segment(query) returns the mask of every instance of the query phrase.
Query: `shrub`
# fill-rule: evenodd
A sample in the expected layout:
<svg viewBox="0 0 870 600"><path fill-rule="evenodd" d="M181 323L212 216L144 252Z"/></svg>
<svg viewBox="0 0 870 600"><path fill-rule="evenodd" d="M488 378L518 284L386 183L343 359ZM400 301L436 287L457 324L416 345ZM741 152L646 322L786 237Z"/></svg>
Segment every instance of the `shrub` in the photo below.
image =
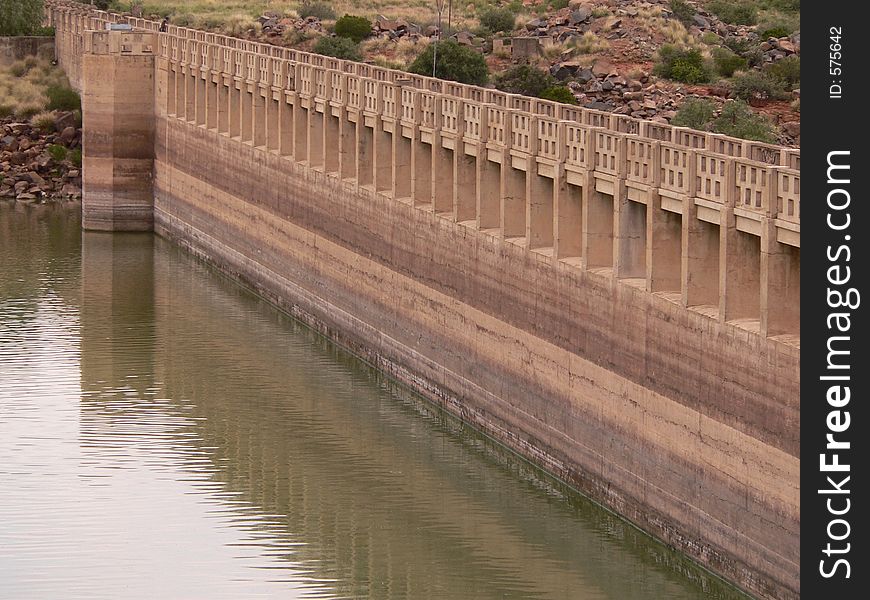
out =
<svg viewBox="0 0 870 600"><path fill-rule="evenodd" d="M555 85L547 88L540 93L540 98L557 102L576 105L578 102L574 95L568 87L561 85Z"/></svg>
<svg viewBox="0 0 870 600"><path fill-rule="evenodd" d="M701 42L708 46L720 44L720 37L715 33L711 31L707 31L702 34L700 38Z"/></svg>
<svg viewBox="0 0 870 600"><path fill-rule="evenodd" d="M725 104L720 115L713 123L713 131L739 138L771 143L775 141L775 133L773 124L764 116L753 113L746 103L739 101L730 101Z"/></svg>
<svg viewBox="0 0 870 600"><path fill-rule="evenodd" d="M77 168L81 168L82 164L82 153L81 149L77 148L68 152L67 157L71 164Z"/></svg>
<svg viewBox="0 0 870 600"><path fill-rule="evenodd" d="M329 3L320 1L311 1L305 0L298 11L300 18L315 17L321 20L332 20L336 18L335 12Z"/></svg>
<svg viewBox="0 0 870 600"><path fill-rule="evenodd" d="M546 90L556 85L556 81L549 73L529 65L518 65L510 68L495 76L493 82L496 88L505 92L539 97Z"/></svg>
<svg viewBox="0 0 870 600"><path fill-rule="evenodd" d="M586 31L577 40L576 36L571 43L580 54L592 54L597 53L607 48L609 45L608 41L602 36L597 35L591 31Z"/></svg>
<svg viewBox="0 0 870 600"><path fill-rule="evenodd" d="M789 90L794 89L796 85L800 83L800 57L793 55L770 64L764 68L764 72L773 78L781 82L783 88Z"/></svg>
<svg viewBox="0 0 870 600"><path fill-rule="evenodd" d="M712 53L714 64L718 73L725 77L731 77L735 71L741 70L745 70L747 66L747 60L744 58L735 54L728 49L719 47L714 49Z"/></svg>
<svg viewBox="0 0 870 600"><path fill-rule="evenodd" d="M709 100L696 98L690 98L685 101L671 121L672 125L683 127L689 127L695 129L705 129L709 122L712 120L715 113L715 103Z"/></svg>
<svg viewBox="0 0 870 600"><path fill-rule="evenodd" d="M665 44L659 49L659 60L654 68L654 74L667 78L691 84L710 81L710 71L699 51L694 49L680 49L672 45Z"/></svg>
<svg viewBox="0 0 870 600"><path fill-rule="evenodd" d="M500 32L509 32L513 30L515 25L515 14L508 8L494 7L490 7L479 13L479 19L482 26L491 32L495 33Z"/></svg>
<svg viewBox="0 0 870 600"><path fill-rule="evenodd" d="M40 29L43 12L43 0L0 0L0 36L13 36L32 35Z"/></svg>
<svg viewBox="0 0 870 600"><path fill-rule="evenodd" d="M565 8L569 5L569 0L549 0L549 5L551 10L559 10Z"/></svg>
<svg viewBox="0 0 870 600"><path fill-rule="evenodd" d="M733 92L736 97L742 100L748 101L755 100L769 100L782 97L784 90L782 82L766 73L757 71L749 71L734 78L733 87Z"/></svg>
<svg viewBox="0 0 870 600"><path fill-rule="evenodd" d="M693 18L696 13L694 8L684 0L670 0L669 7L675 18L687 26L691 24Z"/></svg>
<svg viewBox="0 0 870 600"><path fill-rule="evenodd" d="M313 50L315 53L342 59L356 61L361 61L362 59L358 44L352 40L344 37L321 37L314 46Z"/></svg>
<svg viewBox="0 0 870 600"><path fill-rule="evenodd" d="M783 26L774 26L769 28L762 31L759 35L760 39L766 40L770 38L780 38L789 36L792 32L787 28Z"/></svg>
<svg viewBox="0 0 870 600"><path fill-rule="evenodd" d="M65 146L58 144L53 144L48 146L46 150L53 160L57 162L62 162L67 158L68 152L67 148Z"/></svg>
<svg viewBox="0 0 870 600"><path fill-rule="evenodd" d="M738 25L752 25L756 23L757 17L757 8L751 0L713 0L707 3L707 9L718 16L720 19L726 23Z"/></svg>
<svg viewBox="0 0 870 600"><path fill-rule="evenodd" d="M0 104L0 118L4 118L8 117L12 115L14 111L14 107L9 104Z"/></svg>
<svg viewBox="0 0 870 600"><path fill-rule="evenodd" d="M31 119L31 125L36 128L44 132L53 132L55 129L55 121L56 115L52 112L45 111L35 114Z"/></svg>
<svg viewBox="0 0 870 600"><path fill-rule="evenodd" d="M468 84L479 85L484 85L488 78L488 69L483 55L471 48L462 45L452 40L447 40L436 44L432 44L419 54L409 67L409 71L416 74L432 76L434 63L436 77Z"/></svg>
<svg viewBox="0 0 870 600"><path fill-rule="evenodd" d="M15 62L9 66L9 71L13 76L18 78L22 77L28 73L29 68L23 60L20 60Z"/></svg>
<svg viewBox="0 0 870 600"><path fill-rule="evenodd" d="M50 85L45 91L48 101L47 110L70 111L81 110L81 100L77 92L68 87L57 85Z"/></svg>
<svg viewBox="0 0 870 600"><path fill-rule="evenodd" d="M335 25L335 33L337 36L350 39L358 43L371 35L371 24L368 19L359 16L345 15L339 18Z"/></svg>

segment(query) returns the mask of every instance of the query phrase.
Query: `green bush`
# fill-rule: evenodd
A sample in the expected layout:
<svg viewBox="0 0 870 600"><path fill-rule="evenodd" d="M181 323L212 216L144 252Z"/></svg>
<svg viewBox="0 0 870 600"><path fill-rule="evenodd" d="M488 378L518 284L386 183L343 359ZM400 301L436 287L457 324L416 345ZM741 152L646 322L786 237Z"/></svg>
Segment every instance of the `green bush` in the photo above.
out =
<svg viewBox="0 0 870 600"><path fill-rule="evenodd" d="M770 38L780 38L789 36L792 32L788 28L783 26L777 25L764 30L758 35L762 40L766 40Z"/></svg>
<svg viewBox="0 0 870 600"><path fill-rule="evenodd" d="M790 90L794 89L800 82L800 57L793 55L770 64L764 68L764 73L781 82L783 88Z"/></svg>
<svg viewBox="0 0 870 600"><path fill-rule="evenodd" d="M733 53L728 49L719 47L712 50L712 54L715 67L717 72L724 77L731 77L735 71L741 70L745 70L748 64L746 59Z"/></svg>
<svg viewBox="0 0 870 600"><path fill-rule="evenodd" d="M670 79L692 84L708 82L711 77L710 69L697 49L681 49L667 43L659 49L659 59L654 68L654 74Z"/></svg>
<svg viewBox="0 0 870 600"><path fill-rule="evenodd" d="M490 7L479 13L479 18L481 25L492 33L505 32L509 32L513 30L515 25L515 14L508 8L494 7Z"/></svg>
<svg viewBox="0 0 870 600"><path fill-rule="evenodd" d="M705 129L708 124L713 118L716 108L715 103L709 100L696 98L690 98L685 101L671 121L672 125L683 127L689 127L695 129Z"/></svg>
<svg viewBox="0 0 870 600"><path fill-rule="evenodd" d="M58 144L52 144L46 149L51 158L57 162L62 162L67 158L68 152L66 147L62 145Z"/></svg>
<svg viewBox="0 0 870 600"><path fill-rule="evenodd" d="M77 148L68 152L67 157L71 164L77 168L81 168L82 164L82 153L81 149Z"/></svg>
<svg viewBox="0 0 870 600"><path fill-rule="evenodd" d="M748 105L740 101L730 101L725 104L720 115L713 123L713 131L739 138L771 143L776 139L774 126L767 118L752 112Z"/></svg>
<svg viewBox="0 0 870 600"><path fill-rule="evenodd" d="M315 17L321 20L334 20L336 15L332 7L329 3L320 1L311 1L305 0L298 11L300 18Z"/></svg>
<svg viewBox="0 0 870 600"><path fill-rule="evenodd" d="M358 44L351 39L343 37L321 37L314 46L313 51L318 54L329 56L341 59L356 61L362 61L362 56Z"/></svg>
<svg viewBox="0 0 870 600"><path fill-rule="evenodd" d="M685 0L670 0L669 7L675 18L688 27L692 22L693 18L696 13L695 9Z"/></svg>
<svg viewBox="0 0 870 600"><path fill-rule="evenodd" d="M33 35L40 29L43 12L43 0L0 0L0 36L14 36Z"/></svg>
<svg viewBox="0 0 870 600"><path fill-rule="evenodd" d="M81 110L81 99L77 92L68 87L56 85L51 85L46 90L46 95L49 101L46 110L69 111Z"/></svg>
<svg viewBox="0 0 870 600"><path fill-rule="evenodd" d="M559 10L565 8L569 5L569 0L549 0L549 6L551 10Z"/></svg>
<svg viewBox="0 0 870 600"><path fill-rule="evenodd" d="M544 99L567 104L577 105L577 99L568 87L563 85L554 85L542 91L539 97Z"/></svg>
<svg viewBox="0 0 870 600"><path fill-rule="evenodd" d="M345 15L338 19L335 25L335 34L340 37L350 39L357 43L370 36L372 28L369 20L363 17L350 15Z"/></svg>
<svg viewBox="0 0 870 600"><path fill-rule="evenodd" d="M757 20L758 12L754 2L750 0L713 0L707 3L707 9L716 15L726 23L738 25L751 25L755 24Z"/></svg>
<svg viewBox="0 0 870 600"><path fill-rule="evenodd" d="M733 87L733 92L736 97L742 100L749 101L754 100L768 100L782 98L784 91L784 86L781 81L764 72L754 71L749 71L734 78Z"/></svg>
<svg viewBox="0 0 870 600"><path fill-rule="evenodd" d="M493 83L497 89L505 92L538 97L546 90L556 85L556 80L547 72L529 65L519 65L507 69L494 77Z"/></svg>
<svg viewBox="0 0 870 600"><path fill-rule="evenodd" d="M5 118L11 116L14 112L14 107L8 104L0 104L0 118Z"/></svg>
<svg viewBox="0 0 870 600"><path fill-rule="evenodd" d="M415 58L408 69L412 73L429 76L433 76L433 62L435 66L435 77L475 85L484 85L488 78L488 69L483 55L472 48L462 45L452 40L447 40L435 44L431 44Z"/></svg>

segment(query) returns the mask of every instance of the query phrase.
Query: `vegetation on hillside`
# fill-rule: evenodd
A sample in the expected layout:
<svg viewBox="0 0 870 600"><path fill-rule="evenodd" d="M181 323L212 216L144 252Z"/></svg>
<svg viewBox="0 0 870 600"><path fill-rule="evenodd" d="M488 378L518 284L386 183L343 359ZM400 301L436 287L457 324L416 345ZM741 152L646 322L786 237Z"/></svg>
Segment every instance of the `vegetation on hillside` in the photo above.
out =
<svg viewBox="0 0 870 600"><path fill-rule="evenodd" d="M34 35L41 33L41 23L43 11L43 0L0 0L0 36L11 36Z"/></svg>

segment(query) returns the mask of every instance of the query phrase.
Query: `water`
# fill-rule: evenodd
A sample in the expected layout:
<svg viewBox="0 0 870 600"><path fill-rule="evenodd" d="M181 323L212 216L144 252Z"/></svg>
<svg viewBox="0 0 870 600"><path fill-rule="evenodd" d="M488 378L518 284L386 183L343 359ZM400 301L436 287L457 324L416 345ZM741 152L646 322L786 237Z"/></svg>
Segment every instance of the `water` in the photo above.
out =
<svg viewBox="0 0 870 600"><path fill-rule="evenodd" d="M270 598L551 599L741 598L740 593L454 420L185 253L150 235L80 233L78 213L53 207L14 207L0 202L0 599L239 599Z"/></svg>

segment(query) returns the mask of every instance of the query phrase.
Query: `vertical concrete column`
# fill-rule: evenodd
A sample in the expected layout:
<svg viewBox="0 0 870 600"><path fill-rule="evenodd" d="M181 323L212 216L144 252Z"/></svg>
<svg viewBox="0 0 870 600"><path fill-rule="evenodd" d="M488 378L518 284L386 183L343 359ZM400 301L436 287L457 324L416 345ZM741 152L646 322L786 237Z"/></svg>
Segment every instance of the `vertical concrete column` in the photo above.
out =
<svg viewBox="0 0 870 600"><path fill-rule="evenodd" d="M767 336L786 334L800 335L800 249L777 241L775 220L772 214L764 220L761 239L761 278L760 285L761 293L760 322L761 334Z"/></svg>
<svg viewBox="0 0 870 600"><path fill-rule="evenodd" d="M461 136L457 136L453 157L454 161L453 168L454 173L453 190L453 218L455 222L476 221L477 205L477 194L476 190L477 178L477 158L466 153L465 144ZM476 153L478 157L483 150L479 144Z"/></svg>
<svg viewBox="0 0 870 600"><path fill-rule="evenodd" d="M615 182L613 199L614 205L614 275L618 278L646 278L646 238L647 228L646 205L629 200L624 179L620 179Z"/></svg>
<svg viewBox="0 0 870 600"><path fill-rule="evenodd" d="M393 121L393 134L385 130L385 123L380 116L374 116L374 123L373 131L374 143L374 179L375 191L386 191L391 192L392 188L392 174L393 170L392 163L392 149L393 143L392 136L394 136L397 123Z"/></svg>
<svg viewBox="0 0 870 600"><path fill-rule="evenodd" d="M165 87L163 87L165 94L163 116L174 116L176 111L176 80L175 73L171 64L164 58L158 70L163 71L165 79Z"/></svg>
<svg viewBox="0 0 870 600"><path fill-rule="evenodd" d="M195 122L196 116L196 84L197 80L196 75L193 71L192 67L187 67L187 71L185 77L185 108L184 119L189 122Z"/></svg>
<svg viewBox="0 0 870 600"><path fill-rule="evenodd" d="M318 111L315 101L312 97L310 107L308 111L308 130L307 143L308 141L307 155L308 165L313 168L318 167L322 168L324 164L324 136L325 122L327 118L326 109L325 105L322 112Z"/></svg>
<svg viewBox="0 0 870 600"><path fill-rule="evenodd" d="M341 179L355 179L357 172L357 126L355 122L350 121L347 109L343 107L340 114L339 121L339 143L338 147L339 175Z"/></svg>
<svg viewBox="0 0 870 600"><path fill-rule="evenodd" d="M156 118L165 118L168 114L170 98L171 93L169 89L170 85L171 73L168 69L168 61L165 59L155 58L156 67L155 70L155 105L154 109Z"/></svg>
<svg viewBox="0 0 870 600"><path fill-rule="evenodd" d="M241 108L239 116L240 122L240 134L242 142L253 142L254 106L254 94L250 84L243 81L240 86L241 102Z"/></svg>
<svg viewBox="0 0 870 600"><path fill-rule="evenodd" d="M341 130L341 123L345 118L344 114L345 110L344 106L338 107L331 106L327 103L324 114L324 124L325 122L323 143L324 151L324 170L328 173L340 173Z"/></svg>
<svg viewBox="0 0 870 600"><path fill-rule="evenodd" d="M206 105L206 127L211 130L217 130L219 108L218 107L218 85L213 79L213 74L208 73L206 83L207 88Z"/></svg>
<svg viewBox="0 0 870 600"><path fill-rule="evenodd" d="M281 137L279 118L279 111L280 109L279 100L274 97L276 93L269 88L266 99L267 107L266 146L268 150L278 152L280 147Z"/></svg>
<svg viewBox="0 0 870 600"><path fill-rule="evenodd" d="M194 71L195 93L195 112L194 121L196 125L205 125L206 121L207 99L207 83L198 68Z"/></svg>
<svg viewBox="0 0 870 600"><path fill-rule="evenodd" d="M647 208L647 237L646 252L647 280L646 289L651 292L671 291L678 292L681 288L681 264L682 232L681 215L663 209L661 196L656 188L649 192Z"/></svg>
<svg viewBox="0 0 870 600"><path fill-rule="evenodd" d="M241 119L240 114L242 109L241 104L241 97L240 82L232 78L229 81L228 91L229 93L229 108L227 116L229 127L228 132L230 137L236 138L241 136Z"/></svg>
<svg viewBox="0 0 870 600"><path fill-rule="evenodd" d="M153 229L153 195L152 178L155 142L155 59L151 52L157 46L153 34L101 31L86 33L86 46L83 58L83 130L84 134L82 223L84 229L114 231L149 231Z"/></svg>
<svg viewBox="0 0 870 600"><path fill-rule="evenodd" d="M507 162L503 164L501 172L502 178L500 187L501 191L501 218L500 227L504 238L514 238L526 236L526 194L527 176L526 172L514 168L511 164L511 155L506 152L505 158Z"/></svg>
<svg viewBox="0 0 870 600"><path fill-rule="evenodd" d="M279 154L282 156L292 156L294 151L293 116L292 106L289 101L285 93L282 93L278 100L279 138Z"/></svg>
<svg viewBox="0 0 870 600"><path fill-rule="evenodd" d="M564 164L560 163L556 168L554 186L554 257L558 260L569 258L579 258L582 254L582 188L568 183Z"/></svg>
<svg viewBox="0 0 870 600"><path fill-rule="evenodd" d="M612 267L614 256L614 217L613 198L609 195L600 192L595 189L595 179L593 170L587 173L587 183L583 186L582 209L582 251L583 261L586 268Z"/></svg>
<svg viewBox="0 0 870 600"><path fill-rule="evenodd" d="M683 199L681 264L681 299L683 306L711 305L719 308L719 291L720 241L719 226L698 219L698 207L695 202L695 191L696 179L695 162L690 159L688 167L689 192Z"/></svg>
<svg viewBox="0 0 870 600"><path fill-rule="evenodd" d="M392 198L410 198L412 191L412 150L413 138L418 135L416 126L412 126L410 132L411 138L405 138L402 123L397 119L394 124L394 128L392 154L393 158L392 163Z"/></svg>
<svg viewBox="0 0 870 600"><path fill-rule="evenodd" d="M440 130L433 134L432 159L432 204L434 213L441 213L452 212L453 208L454 183L454 172L453 151L443 146L444 138Z"/></svg>
<svg viewBox="0 0 870 600"><path fill-rule="evenodd" d="M357 162L357 181L359 186L369 186L374 187L374 135L373 128L365 125L365 113L359 112L357 118L356 130L358 143Z"/></svg>
<svg viewBox="0 0 870 600"><path fill-rule="evenodd" d="M229 122L230 98L229 89L223 76L218 75L218 80L216 84L217 88L217 131L221 134L229 134Z"/></svg>
<svg viewBox="0 0 870 600"><path fill-rule="evenodd" d="M501 178L501 168L509 158L503 152L501 164L489 160L487 147L482 144L477 162L477 183L476 187L477 197L477 229L495 229L500 228L500 218L501 208L500 204Z"/></svg>
<svg viewBox="0 0 870 600"><path fill-rule="evenodd" d="M301 163L308 161L308 146L309 124L308 114L309 110L303 106L303 99L297 94L294 100L293 109L294 152L293 154L296 161Z"/></svg>
<svg viewBox="0 0 870 600"><path fill-rule="evenodd" d="M415 128L416 133L415 138L411 145L412 196L414 205L431 207L433 194L432 189L432 146L423 142L420 136L419 130Z"/></svg>
<svg viewBox="0 0 870 600"><path fill-rule="evenodd" d="M554 180L539 173L537 161L534 155L529 158L528 164L526 200L526 236L528 248L532 249L551 248L554 242Z"/></svg>
<svg viewBox="0 0 870 600"><path fill-rule="evenodd" d="M760 287L761 273L761 237L737 229L735 211L735 166L733 161L728 161L725 193L720 213L719 288L719 321L726 321L736 319L760 319L761 293ZM775 186L775 178L769 177L768 184Z"/></svg>
<svg viewBox="0 0 870 600"><path fill-rule="evenodd" d="M255 147L266 147L266 123L267 119L266 108L266 99L263 95L264 91L256 85L252 85L252 109L251 113L252 119L252 142Z"/></svg>

